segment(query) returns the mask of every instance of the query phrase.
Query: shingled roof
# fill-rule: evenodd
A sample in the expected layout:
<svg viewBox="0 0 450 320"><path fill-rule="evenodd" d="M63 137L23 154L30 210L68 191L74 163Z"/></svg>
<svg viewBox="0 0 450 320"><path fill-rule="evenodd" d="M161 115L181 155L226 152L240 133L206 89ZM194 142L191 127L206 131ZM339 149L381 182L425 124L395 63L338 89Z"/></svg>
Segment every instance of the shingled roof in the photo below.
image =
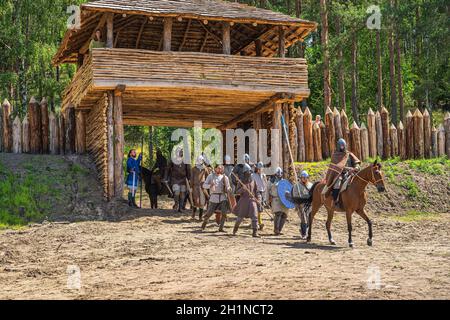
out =
<svg viewBox="0 0 450 320"><path fill-rule="evenodd" d="M87 3L81 5L81 25L79 30L68 30L53 61L55 64L76 62L78 52L91 38L96 29L104 24L104 13L109 12L116 13L114 20L115 47L153 50L160 51L160 39L162 31L162 21L164 17L175 17L173 27L172 47L174 51L183 51L215 53L221 53L221 21L234 22L231 35L232 54L255 55L255 49L254 40L261 39L263 46L263 56L274 56L277 52L276 48L278 44L278 26L284 26L286 30L286 47L304 39L310 32L316 29L317 23L292 17L283 14L242 4L215 0L100 0ZM208 21L208 25L204 25L203 21Z"/></svg>

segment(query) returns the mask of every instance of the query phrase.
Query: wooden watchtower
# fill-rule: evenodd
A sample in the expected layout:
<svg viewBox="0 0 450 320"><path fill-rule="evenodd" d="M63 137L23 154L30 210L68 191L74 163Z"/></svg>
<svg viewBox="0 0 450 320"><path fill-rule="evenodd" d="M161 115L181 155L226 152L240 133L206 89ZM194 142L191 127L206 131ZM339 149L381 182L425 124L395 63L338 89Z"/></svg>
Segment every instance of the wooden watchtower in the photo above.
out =
<svg viewBox="0 0 450 320"><path fill-rule="evenodd" d="M79 68L71 83L64 93L62 108L65 114L76 115L78 130L86 134L77 134L77 144L85 145L94 158L108 199L122 195L123 177L122 165L124 144L123 125L136 125L192 127L195 120L202 120L205 127L224 129L237 127L240 123L254 121L256 127L262 128L267 113L272 120L266 122L275 127L280 127L279 120L283 104L292 104L309 96L307 66L305 59L285 58L285 52L288 47L303 39L317 27L316 23L290 17L286 15L241 4L214 0L100 0L81 5L81 24L78 30L68 30L53 60L54 64L77 63ZM97 30L101 30L107 47L89 50L90 41Z"/></svg>

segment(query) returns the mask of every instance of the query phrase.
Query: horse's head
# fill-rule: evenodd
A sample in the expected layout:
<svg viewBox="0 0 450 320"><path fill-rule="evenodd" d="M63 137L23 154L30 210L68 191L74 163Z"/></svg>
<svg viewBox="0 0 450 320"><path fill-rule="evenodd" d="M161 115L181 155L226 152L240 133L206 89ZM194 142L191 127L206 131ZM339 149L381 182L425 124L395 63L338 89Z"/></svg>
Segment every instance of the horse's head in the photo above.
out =
<svg viewBox="0 0 450 320"><path fill-rule="evenodd" d="M382 165L376 160L371 166L371 170L372 174L371 181L377 188L378 192L385 192L386 190L384 179L382 171Z"/></svg>

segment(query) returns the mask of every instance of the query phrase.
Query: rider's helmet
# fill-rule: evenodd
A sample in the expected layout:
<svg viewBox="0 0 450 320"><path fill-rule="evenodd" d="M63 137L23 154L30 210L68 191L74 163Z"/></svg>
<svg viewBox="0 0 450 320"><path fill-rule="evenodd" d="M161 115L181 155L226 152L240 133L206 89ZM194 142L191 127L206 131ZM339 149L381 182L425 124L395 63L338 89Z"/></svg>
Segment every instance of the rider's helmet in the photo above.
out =
<svg viewBox="0 0 450 320"><path fill-rule="evenodd" d="M340 140L339 138L337 145L338 143L338 149L341 151L345 151L347 147L347 145L346 141L342 138Z"/></svg>
<svg viewBox="0 0 450 320"><path fill-rule="evenodd" d="M307 171L302 171L300 175L300 178L303 178L308 179L309 177L309 175Z"/></svg>

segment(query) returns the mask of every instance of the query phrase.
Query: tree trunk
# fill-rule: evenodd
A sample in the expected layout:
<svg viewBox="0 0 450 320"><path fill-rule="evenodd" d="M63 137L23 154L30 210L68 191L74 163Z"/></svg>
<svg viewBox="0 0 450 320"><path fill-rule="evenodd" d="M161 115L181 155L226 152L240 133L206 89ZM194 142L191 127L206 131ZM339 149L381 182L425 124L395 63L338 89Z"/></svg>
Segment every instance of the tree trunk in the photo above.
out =
<svg viewBox="0 0 450 320"><path fill-rule="evenodd" d="M389 40L388 40L390 64L390 83L391 105L391 119L392 123L397 124L397 99L395 79L395 63L394 40L394 36L393 27L392 25L389 31ZM391 8L392 11L393 9L393 0L390 0Z"/></svg>
<svg viewBox="0 0 450 320"><path fill-rule="evenodd" d="M357 41L357 34L355 31L352 36L352 112L353 118L356 123L360 123L359 120L358 102L357 89L358 84L357 75L358 68L357 63L357 50L358 46Z"/></svg>
<svg viewBox="0 0 450 320"><path fill-rule="evenodd" d="M376 38L376 53L377 59L376 57L377 62L378 78L377 86L378 92L378 109L381 110L383 106L383 80L382 69L381 48L381 31L377 29Z"/></svg>
<svg viewBox="0 0 450 320"><path fill-rule="evenodd" d="M402 82L401 61L401 50L400 43L399 34L397 31L397 35L395 41L397 64L397 78L398 94L400 117L400 121L404 121L405 114L404 109L403 85Z"/></svg>
<svg viewBox="0 0 450 320"><path fill-rule="evenodd" d="M338 44L337 49L338 71L338 78L339 100L339 107L344 110L346 110L346 100L345 85L345 81L343 55L343 49L341 44ZM341 31L341 19L339 15L337 15L336 18L336 31L337 37L340 37Z"/></svg>
<svg viewBox="0 0 450 320"><path fill-rule="evenodd" d="M320 7L322 27L321 30L321 38L323 54L323 64L324 86L324 110L327 111L327 108L331 108L331 85L330 64L328 43L329 39L328 12L327 4L327 0L320 0Z"/></svg>

